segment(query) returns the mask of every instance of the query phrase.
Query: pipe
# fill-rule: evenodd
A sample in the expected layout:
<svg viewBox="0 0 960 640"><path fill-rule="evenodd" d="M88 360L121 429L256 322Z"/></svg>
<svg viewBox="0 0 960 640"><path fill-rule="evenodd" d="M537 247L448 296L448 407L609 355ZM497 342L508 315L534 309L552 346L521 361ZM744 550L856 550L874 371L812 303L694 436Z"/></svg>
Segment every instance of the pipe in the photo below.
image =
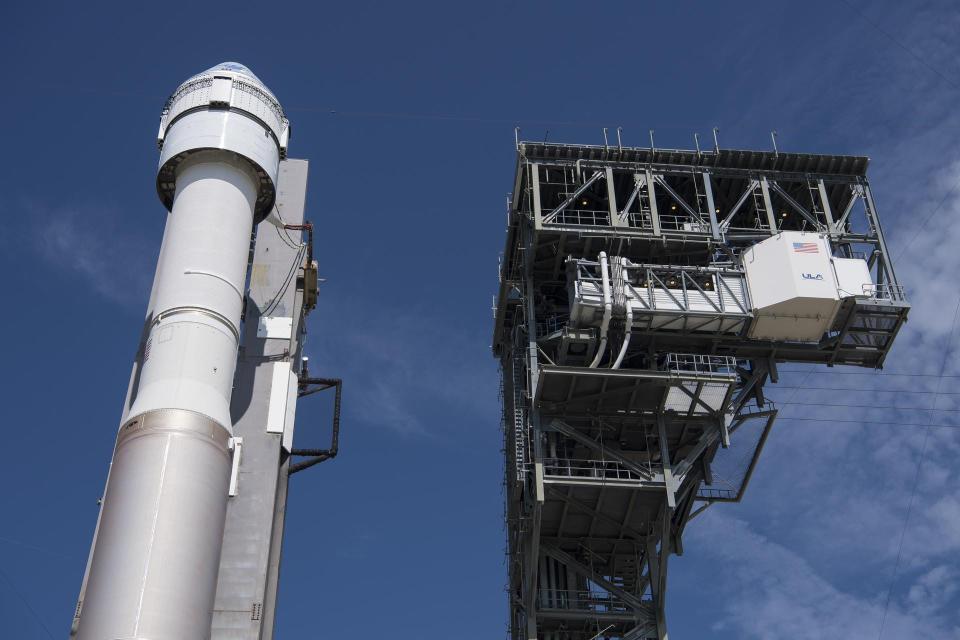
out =
<svg viewBox="0 0 960 640"><path fill-rule="evenodd" d="M618 369L623 361L629 345L631 337L632 323L633 319L632 306L629 300L625 300L626 316L623 341L617 357L611 368ZM621 258L622 271L624 279L626 279L626 274L627 258Z"/></svg>
<svg viewBox="0 0 960 640"><path fill-rule="evenodd" d="M612 300L609 273L609 266L606 252L600 252L599 258L601 273L604 304L604 312L600 330L600 343L595 358L589 366L591 368L596 368L599 364L606 349L608 337L608 329L612 313Z"/></svg>

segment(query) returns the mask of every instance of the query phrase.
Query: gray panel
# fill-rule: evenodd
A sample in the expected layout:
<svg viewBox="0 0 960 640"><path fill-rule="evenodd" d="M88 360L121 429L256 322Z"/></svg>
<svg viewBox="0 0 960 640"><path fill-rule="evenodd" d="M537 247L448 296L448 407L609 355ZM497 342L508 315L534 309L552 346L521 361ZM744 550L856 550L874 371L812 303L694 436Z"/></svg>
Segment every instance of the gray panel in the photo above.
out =
<svg viewBox="0 0 960 640"><path fill-rule="evenodd" d="M270 402L274 368L275 362L290 362L295 373L299 370L302 329L302 297L297 290L297 281L305 256L300 247L301 232L283 229L284 224L299 224L303 222L308 163L302 159L281 161L276 209L258 227L250 277L243 337L239 355L231 410L235 435L244 438L238 494L229 501L211 634L212 640L260 640L272 638L287 489L287 452L283 450L283 433L267 433L266 428ZM262 316L294 318L291 338L260 338L256 333ZM286 429L291 430L296 407L292 404L287 408Z"/></svg>

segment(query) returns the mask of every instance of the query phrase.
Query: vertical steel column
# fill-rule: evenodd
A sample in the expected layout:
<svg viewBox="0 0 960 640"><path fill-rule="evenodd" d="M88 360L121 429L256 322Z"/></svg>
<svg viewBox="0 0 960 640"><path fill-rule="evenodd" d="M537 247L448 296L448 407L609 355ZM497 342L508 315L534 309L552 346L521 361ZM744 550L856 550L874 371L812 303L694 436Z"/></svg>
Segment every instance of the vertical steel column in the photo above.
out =
<svg viewBox="0 0 960 640"><path fill-rule="evenodd" d="M539 166L536 162L528 164L530 175L530 181L532 192L533 215L534 217L533 223L535 228L538 229L542 227L542 208L540 192Z"/></svg>
<svg viewBox="0 0 960 640"><path fill-rule="evenodd" d="M529 538L528 561L526 569L527 589L524 599L528 640L537 640L537 591L541 512L544 499L542 491L542 454L541 429L539 413L531 402L529 417L531 424L531 452L534 465L534 491ZM535 296L533 272L536 250L533 230L526 226L525 247L525 298L528 342L527 349L529 396L533 399L539 382L539 372ZM539 199L538 189L535 196Z"/></svg>
<svg viewBox="0 0 960 640"><path fill-rule="evenodd" d="M605 178L607 190L608 202L608 207L610 219L610 225L616 227L624 226L629 226L625 221L621 221L619 215L616 198L614 181L612 167L605 167Z"/></svg>
<svg viewBox="0 0 960 640"><path fill-rule="evenodd" d="M874 202L869 184L865 181L861 184L864 191L865 204L867 205L867 214L877 238L882 256L882 271L886 278L888 284L895 286L900 285L891 266L891 260L880 223L879 216ZM878 284L881 284L878 277Z"/></svg>
<svg viewBox="0 0 960 640"><path fill-rule="evenodd" d="M718 225L710 175L709 171L704 170L701 174L702 176L706 197L712 236L714 240L718 241L721 239L720 230Z"/></svg>
<svg viewBox="0 0 960 640"><path fill-rule="evenodd" d="M817 182L818 191L821 201L822 208L826 219L829 233L833 235L837 231L828 197L824 181L821 177Z"/></svg>
<svg viewBox="0 0 960 640"><path fill-rule="evenodd" d="M769 190L769 184L766 176L761 176L760 183L765 210L770 230L771 235L775 235L779 231L773 209L772 203Z"/></svg>
<svg viewBox="0 0 960 640"><path fill-rule="evenodd" d="M655 181L651 169L648 167L645 172L645 177L647 188L653 234L658 237L661 236L661 228L655 191Z"/></svg>

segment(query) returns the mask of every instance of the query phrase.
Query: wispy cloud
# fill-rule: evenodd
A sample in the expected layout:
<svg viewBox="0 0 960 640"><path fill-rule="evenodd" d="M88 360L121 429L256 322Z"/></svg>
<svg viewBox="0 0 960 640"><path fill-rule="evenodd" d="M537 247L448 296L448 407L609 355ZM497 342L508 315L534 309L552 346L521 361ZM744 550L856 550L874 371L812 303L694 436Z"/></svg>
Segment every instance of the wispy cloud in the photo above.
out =
<svg viewBox="0 0 960 640"><path fill-rule="evenodd" d="M960 255L953 249L960 240L960 227L947 221L960 219L960 199L949 199L928 227L921 229L898 265L898 274L907 287L913 310L888 366L892 372L921 373L929 377L887 375L849 376L827 370L784 376L784 385L808 384L820 389L799 394L769 386L773 399L809 400L809 404L785 405L738 521L721 511L690 528L696 540L724 538L725 552L716 554L733 589L724 604L728 614L725 624L749 638L795 638L805 623L805 637L840 638L876 638L890 592L883 637L953 638L960 632L957 553L960 549L960 464L960 429L941 425L960 425L959 406L952 377L945 385L936 375L960 375L957 338L951 331L960 292L954 277L960 267ZM930 171L931 194L916 198L930 208L960 176L960 164ZM790 421L790 417L823 418L824 422ZM893 226L898 234L911 226L901 220Z"/></svg>
<svg viewBox="0 0 960 640"><path fill-rule="evenodd" d="M21 213L13 218L17 221L7 241L17 246L11 248L38 256L51 268L62 272L70 285L88 287L94 294L131 309L141 308L145 306L159 247L159 239L146 237L135 232L123 218L130 215L114 207L93 204L51 205L32 200L20 203Z"/></svg>
<svg viewBox="0 0 960 640"><path fill-rule="evenodd" d="M845 376L829 370L783 376L783 385L819 387L809 391L767 389L773 399L809 403L784 405L745 502L735 509L715 507L688 528L689 548L704 549L724 587L716 591L725 615L716 630L726 638L877 638L886 611L882 638L960 638L959 562L960 541L960 428L932 427L924 447L926 425L960 425L960 412L919 410L960 408L953 377L940 382L937 374L960 375L960 338L948 345L959 296L960 190L947 196L960 181L960 114L954 106L960 92L904 53L842 3L836 8L851 19L836 22L818 46L796 48L791 65L777 78L764 79L766 90L742 114L743 123L764 122L775 115L780 126L813 133L812 141L785 141L789 150L862 153L873 157L871 180L897 270L913 308L887 364L887 371L933 376ZM883 12L868 3L863 9L942 72L960 81L954 37L960 12L940 2L915 10L904 5Z"/></svg>
<svg viewBox="0 0 960 640"><path fill-rule="evenodd" d="M449 314L428 308L402 307L342 294L331 294L335 304L318 310L316 324L324 327L322 336L307 343L307 351L316 365L349 379L344 391L352 396L351 409L364 423L403 434L451 438L467 423L473 424L476 415L486 415L491 429L497 424L496 363L489 352L489 328L481 323L450 324Z"/></svg>
<svg viewBox="0 0 960 640"><path fill-rule="evenodd" d="M885 607L885 598L882 592L862 594L839 588L817 571L803 556L755 531L744 521L718 510L709 515L710 525L694 528L690 535L693 543L707 549L707 556L721 565L722 570L714 573L720 583L719 591L729 594L722 606L723 616L715 625L715 630L730 633L739 638L771 640L862 638L877 638ZM948 579L953 569L943 567L929 571L918 588L912 590L908 608L895 604L887 611L884 638L924 638L932 640L956 637L957 627L943 616L953 593ZM820 537L820 544L831 544L830 538ZM716 537L718 530L723 532L723 538Z"/></svg>

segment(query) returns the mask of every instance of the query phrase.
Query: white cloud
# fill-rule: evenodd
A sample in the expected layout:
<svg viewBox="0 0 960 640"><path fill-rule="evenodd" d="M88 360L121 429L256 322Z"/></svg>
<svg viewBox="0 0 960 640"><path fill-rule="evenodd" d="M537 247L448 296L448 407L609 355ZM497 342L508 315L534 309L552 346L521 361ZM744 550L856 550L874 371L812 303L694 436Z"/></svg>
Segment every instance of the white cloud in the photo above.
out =
<svg viewBox="0 0 960 640"><path fill-rule="evenodd" d="M66 285L76 287L78 280L98 295L132 309L145 308L159 246L159 239L149 239L136 233L122 217L130 215L113 207L87 204L64 206L48 206L35 202L22 203L23 214L14 218L22 221L15 224L10 240L21 245L18 249L24 249L37 253L50 267L64 272Z"/></svg>
<svg viewBox="0 0 960 640"><path fill-rule="evenodd" d="M784 384L827 387L806 393L767 387L774 400L809 400L809 404L783 406L781 416L894 422L890 425L779 420L776 424L744 503L736 507L737 519L721 504L689 527L687 549L705 547L719 566L724 588L716 591L726 614L719 626L745 638L877 638L888 591L892 595L882 638L960 638L960 596L955 585L960 577L960 498L960 429L933 428L924 451L924 427L927 423L960 425L960 412L818 407L822 403L917 407L960 408L960 396L909 392L955 392L955 378L841 376L822 370L807 378L802 374L784 375ZM960 375L960 329L950 349L946 348L960 293L960 189L943 199L960 181L960 157L955 146L960 117L954 104L958 92L841 4L837 8L851 19L837 24L820 45L796 51L795 67L785 68L779 79L767 78L763 97L743 113L743 122L764 122L772 114L794 129L815 132L810 151L857 152L872 156L871 182L900 280L905 285L913 310L886 365L888 372ZM960 85L954 33L960 14L942 4L913 13L905 4L883 13L866 4L862 10ZM866 391L828 390L856 386ZM919 465L920 473L916 493L912 492ZM902 556L894 580L894 563Z"/></svg>
<svg viewBox="0 0 960 640"><path fill-rule="evenodd" d="M307 351L319 365L349 380L343 391L354 398L346 405L364 422L375 427L386 428L402 434L447 438L453 437L467 424L474 425L478 416L483 416L485 427L492 428L497 424L496 363L487 346L489 339L485 323L450 324L444 315L430 309L397 308L371 301L338 294L330 296L336 299L336 309L318 309L319 323L325 326L324 336L319 343L307 342Z"/></svg>
<svg viewBox="0 0 960 640"><path fill-rule="evenodd" d="M910 589L907 598L911 614L923 618L929 618L934 616L949 603L958 590L958 580L960 576L956 567L949 565L941 565L931 569L917 579Z"/></svg>
<svg viewBox="0 0 960 640"><path fill-rule="evenodd" d="M715 625L716 631L733 631L735 637L768 640L877 638L884 615L885 598L883 593L857 595L836 586L816 571L804 557L756 532L745 521L734 518L721 510L716 510L688 534L693 543L707 550L706 555L719 562L721 570L712 572L709 579L719 583L710 585L711 592L726 594L722 606L723 616ZM951 568L933 569L923 576L919 587L910 594L911 609L905 610L894 601L887 610L883 638L924 638L928 640L955 638L958 629L942 619L941 614L954 592L949 581L953 575ZM821 544L830 544L830 538L820 537Z"/></svg>

